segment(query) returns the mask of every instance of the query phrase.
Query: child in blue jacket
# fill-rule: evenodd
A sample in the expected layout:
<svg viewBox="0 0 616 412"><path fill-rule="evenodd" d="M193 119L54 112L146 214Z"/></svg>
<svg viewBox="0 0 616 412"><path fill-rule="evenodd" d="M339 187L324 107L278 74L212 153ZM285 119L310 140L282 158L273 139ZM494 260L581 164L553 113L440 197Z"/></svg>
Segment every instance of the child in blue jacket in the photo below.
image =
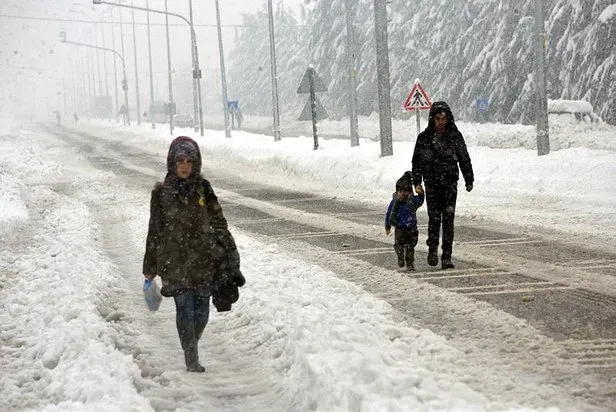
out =
<svg viewBox="0 0 616 412"><path fill-rule="evenodd" d="M414 271L414 249L418 242L418 232L416 211L424 202L424 192L421 186L416 186L417 196L413 192L413 178L411 172L407 171L396 183L396 191L393 195L386 212L385 219L385 232L389 236L392 225L395 229L394 234L394 249L396 253L399 267L407 266L407 270Z"/></svg>

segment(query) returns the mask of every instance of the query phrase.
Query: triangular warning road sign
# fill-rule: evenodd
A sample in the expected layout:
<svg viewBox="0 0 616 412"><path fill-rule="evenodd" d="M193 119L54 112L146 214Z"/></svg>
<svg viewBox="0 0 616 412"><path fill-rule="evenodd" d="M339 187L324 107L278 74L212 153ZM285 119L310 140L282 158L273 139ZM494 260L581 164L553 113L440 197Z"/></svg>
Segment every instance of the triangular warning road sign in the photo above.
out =
<svg viewBox="0 0 616 412"><path fill-rule="evenodd" d="M319 100L315 96L316 112L316 120L322 120L328 118L329 116L326 110L322 105ZM300 116L298 119L300 121L307 121L312 120L312 114L311 103L309 99L304 107Z"/></svg>
<svg viewBox="0 0 616 412"><path fill-rule="evenodd" d="M408 111L421 110L426 110L430 109L432 103L430 99L419 82L416 82L408 96L403 105L403 109Z"/></svg>
<svg viewBox="0 0 616 412"><path fill-rule="evenodd" d="M310 77L312 71L312 75L314 86L314 92L323 92L327 91L327 88L322 80L314 68L309 67L306 71L298 88L297 92L298 94L305 93L310 93Z"/></svg>

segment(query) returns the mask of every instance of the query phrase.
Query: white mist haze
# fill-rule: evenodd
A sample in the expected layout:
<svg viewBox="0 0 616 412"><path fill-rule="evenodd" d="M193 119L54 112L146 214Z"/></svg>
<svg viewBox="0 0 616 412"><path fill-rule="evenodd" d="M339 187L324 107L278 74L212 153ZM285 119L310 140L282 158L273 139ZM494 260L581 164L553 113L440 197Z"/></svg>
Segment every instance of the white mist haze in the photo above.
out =
<svg viewBox="0 0 616 412"><path fill-rule="evenodd" d="M31 117L51 116L54 110L65 111L64 106L73 106L74 89L81 88L91 89L94 95L111 95L115 110L115 80L113 72L113 54L85 47L60 43L60 32L66 32L66 40L111 48L121 53L119 12L122 16L124 48L128 86L129 108L136 111L135 82L135 65L131 13L131 9L114 7L109 5L93 5L91 0L27 1L11 0L0 2L0 76L2 83L0 90L0 109L4 114ZM215 104L218 110L221 105L220 66L216 25L215 2L211 1L193 1L193 15L202 76L202 88L205 108ZM188 25L177 17L169 16L174 99L180 110L192 109L192 97L190 33ZM155 101L169 101L165 15L150 13L150 21ZM232 49L242 27L242 14L251 13L266 6L267 1L239 0L219 1L225 54ZM150 103L150 91L146 12L135 10L135 29L137 41L137 61L141 112L147 111ZM168 0L168 11L189 18L189 0ZM123 100L120 83L122 71L120 60L116 58L120 106ZM149 0L149 9L164 10L165 0ZM273 2L290 10L299 4L301 0ZM132 5L146 8L146 0L133 0ZM111 17L113 22L115 42L112 46ZM72 114L69 107L66 114Z"/></svg>

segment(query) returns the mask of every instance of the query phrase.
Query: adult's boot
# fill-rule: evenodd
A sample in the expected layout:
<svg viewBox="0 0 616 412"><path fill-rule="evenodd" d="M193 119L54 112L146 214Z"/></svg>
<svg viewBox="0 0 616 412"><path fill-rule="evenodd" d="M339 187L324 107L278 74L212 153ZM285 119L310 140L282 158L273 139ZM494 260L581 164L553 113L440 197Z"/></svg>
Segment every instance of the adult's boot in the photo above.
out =
<svg viewBox="0 0 616 412"><path fill-rule="evenodd" d="M438 246L430 246L429 249L427 258L427 262L430 266L434 266L438 265Z"/></svg>
<svg viewBox="0 0 616 412"><path fill-rule="evenodd" d="M201 373L205 371L205 369L199 362L198 353L196 349L186 350L184 354L185 356L186 370L189 372L196 372Z"/></svg>
<svg viewBox="0 0 616 412"><path fill-rule="evenodd" d="M186 369L189 372L199 372L201 373L205 371L205 369L199 362L197 340L194 335L194 331L189 331L184 333L181 337L182 348L184 352Z"/></svg>
<svg viewBox="0 0 616 412"><path fill-rule="evenodd" d="M441 267L443 270L450 269L454 269L455 267L451 260L451 258L442 258L441 261Z"/></svg>

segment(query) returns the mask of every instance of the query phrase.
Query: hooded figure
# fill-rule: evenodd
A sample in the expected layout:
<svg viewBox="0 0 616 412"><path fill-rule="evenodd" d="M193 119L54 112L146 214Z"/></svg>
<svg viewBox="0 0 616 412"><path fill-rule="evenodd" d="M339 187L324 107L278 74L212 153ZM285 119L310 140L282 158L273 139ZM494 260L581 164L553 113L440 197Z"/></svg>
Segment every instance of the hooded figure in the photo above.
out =
<svg viewBox="0 0 616 412"><path fill-rule="evenodd" d="M442 248L441 263L443 269L449 269L454 267L451 261L454 227L455 209L457 198L457 187L460 169L464 178L466 189L469 193L473 189L474 176L471 162L463 136L456 127L453 114L446 102L438 101L432 105L429 114L428 126L417 138L412 159L413 184L418 187L424 182L429 220L427 244L429 248L428 257L428 264L435 267L438 263L438 256L439 234L442 222Z"/></svg>
<svg viewBox="0 0 616 412"><path fill-rule="evenodd" d="M397 192L398 191L402 190L404 191L412 193L413 191L413 176L411 172L410 171L406 171L403 175L403 176L398 179L395 186Z"/></svg>
<svg viewBox="0 0 616 412"><path fill-rule="evenodd" d="M239 269L239 254L217 198L209 181L201 176L201 154L197 143L189 137L181 136L171 142L167 157L167 173L163 183L156 184L151 196L150 217L142 272L146 278L161 277L162 285L161 294L166 297L173 297L176 305L176 322L180 339L185 355L187 371L203 372L204 368L199 364L197 344L208 321L210 296L214 296L214 302L219 310L230 310L232 305L239 297L237 287L243 285L245 281Z"/></svg>

